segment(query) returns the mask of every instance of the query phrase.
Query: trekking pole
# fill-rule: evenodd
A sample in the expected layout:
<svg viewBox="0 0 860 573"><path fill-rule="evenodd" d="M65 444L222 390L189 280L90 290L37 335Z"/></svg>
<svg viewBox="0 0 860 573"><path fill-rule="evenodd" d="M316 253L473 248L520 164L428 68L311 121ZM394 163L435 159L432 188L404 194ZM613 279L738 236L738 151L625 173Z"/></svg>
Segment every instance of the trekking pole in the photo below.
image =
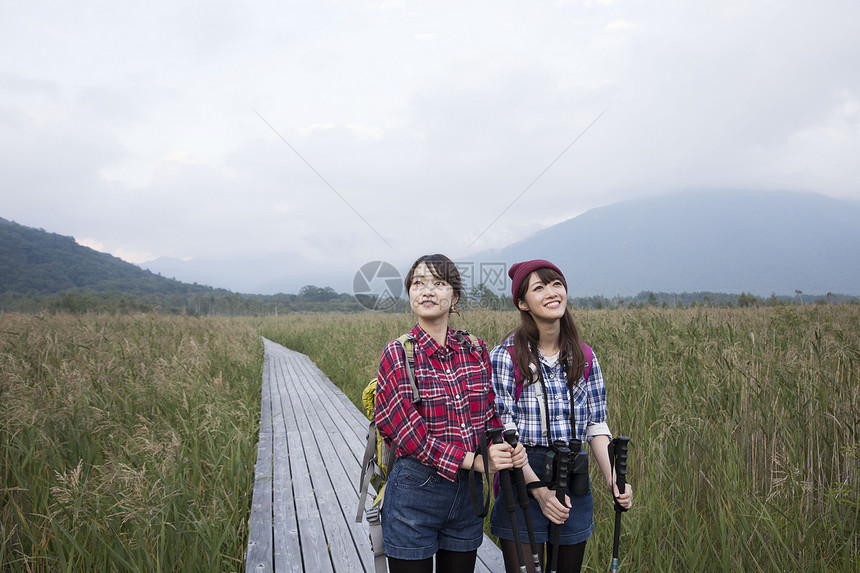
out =
<svg viewBox="0 0 860 573"><path fill-rule="evenodd" d="M616 473L616 483L618 487L619 493L624 494L626 487L626 483L629 437L619 436L610 442L609 449L610 463L614 462ZM621 516L626 510L615 500L615 518L613 544L613 554L611 568L612 573L616 573L618 569L618 561L621 526Z"/></svg>
<svg viewBox="0 0 860 573"><path fill-rule="evenodd" d="M539 555L530 514L530 504L524 474L522 468L514 468L513 473L517 486L518 502L524 514L528 536L536 573L542 573ZM505 425L504 438L514 449L518 444L518 434L515 422L510 422Z"/></svg>
<svg viewBox="0 0 860 573"><path fill-rule="evenodd" d="M568 478L568 467L570 451L563 441L558 441L556 446L557 452L557 463L556 496L560 503L566 507L565 500ZM562 525L554 525L553 548L550 562L549 573L554 573L557 571L558 547L560 532Z"/></svg>
<svg viewBox="0 0 860 573"><path fill-rule="evenodd" d="M506 509L508 511L514 536L514 540L516 547L519 564L520 573L527 573L526 563L524 554L520 540L516 512L517 504L514 495L511 482L510 470L500 470L499 477L500 482ZM488 430L487 433L493 444L500 444L506 442L502 436L503 428L497 427Z"/></svg>

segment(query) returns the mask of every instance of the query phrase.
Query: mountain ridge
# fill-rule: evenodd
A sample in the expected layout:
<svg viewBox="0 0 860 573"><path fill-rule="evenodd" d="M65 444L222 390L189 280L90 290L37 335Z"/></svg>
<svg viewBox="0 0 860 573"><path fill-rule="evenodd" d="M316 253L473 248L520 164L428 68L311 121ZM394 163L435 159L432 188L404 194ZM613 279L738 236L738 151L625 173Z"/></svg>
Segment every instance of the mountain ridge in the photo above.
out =
<svg viewBox="0 0 860 573"><path fill-rule="evenodd" d="M565 273L574 295L628 295L644 291L677 292L711 291L733 293L749 292L756 295L835 292L857 295L860 291L860 203L801 192L685 192L648 199L638 199L596 208L540 231L505 248L474 254L475 261L497 260L510 262L535 258L552 259Z"/></svg>
<svg viewBox="0 0 860 573"><path fill-rule="evenodd" d="M716 292L759 296L832 293L855 296L860 294L860 204L808 192L688 192L622 202L596 208L547 228L503 248L453 259L459 263L494 263L509 266L515 262L535 258L550 259L566 272L572 297L627 297L644 292L681 293ZM149 270L78 244L71 238L28 227L0 218L0 292L42 295L69 290L116 291L186 295L205 293L256 292L261 295L296 292L304 286L325 284L339 292L350 292L356 270L348 269L335 274L304 271L298 254L266 259L264 265L252 256L230 261L225 259L165 260L169 266L147 265ZM218 282L222 272L238 273L244 289ZM496 294L509 294L509 284L495 284ZM470 276L467 290L484 281ZM497 272L498 283L507 283L506 274ZM263 268L275 270L271 276L259 274ZM254 284L269 291L253 290Z"/></svg>
<svg viewBox="0 0 860 573"><path fill-rule="evenodd" d="M0 217L0 293L10 292L38 296L83 289L95 292L119 291L143 294L160 293L184 295L226 291L201 285L185 283L158 275L107 253L103 253L77 243L74 238L25 226Z"/></svg>

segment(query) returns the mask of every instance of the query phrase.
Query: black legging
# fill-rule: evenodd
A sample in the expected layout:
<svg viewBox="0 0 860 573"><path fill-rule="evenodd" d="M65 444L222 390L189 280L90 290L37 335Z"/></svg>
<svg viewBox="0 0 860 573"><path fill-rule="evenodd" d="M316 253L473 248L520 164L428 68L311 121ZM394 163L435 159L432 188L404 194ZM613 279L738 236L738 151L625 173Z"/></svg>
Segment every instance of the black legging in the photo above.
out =
<svg viewBox="0 0 860 573"><path fill-rule="evenodd" d="M455 552L439 549L435 555L436 567L436 573L473 573L475 567L477 550L468 552ZM421 560L406 560L387 557L389 573L433 573L433 557Z"/></svg>
<svg viewBox="0 0 860 573"><path fill-rule="evenodd" d="M586 541L571 545L559 545L557 573L578 573L581 569L585 551ZM516 573L520 571L515 542L510 540L500 540L506 568L506 573ZM537 544L538 554L541 559L541 567L545 571L545 565L552 554L552 544L546 543L546 561L544 557L544 544ZM523 547L523 553L526 557L526 565L528 573L535 573L530 544L526 543Z"/></svg>

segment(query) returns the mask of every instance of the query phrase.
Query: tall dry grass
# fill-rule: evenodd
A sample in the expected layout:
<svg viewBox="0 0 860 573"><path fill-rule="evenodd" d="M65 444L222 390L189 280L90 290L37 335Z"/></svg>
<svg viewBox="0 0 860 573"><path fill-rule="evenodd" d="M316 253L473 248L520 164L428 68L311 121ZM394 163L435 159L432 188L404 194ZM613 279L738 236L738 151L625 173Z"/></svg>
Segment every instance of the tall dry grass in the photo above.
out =
<svg viewBox="0 0 860 573"><path fill-rule="evenodd" d="M236 571L242 568L254 471L263 346L247 322L239 320L155 316L25 316L0 314L0 571Z"/></svg>
<svg viewBox="0 0 860 573"><path fill-rule="evenodd" d="M855 305L819 305L737 309L662 309L575 311L582 336L595 350L607 383L611 428L631 438L629 478L635 490L634 510L624 514L621 558L627 571L860 571L860 446L860 308ZM361 389L375 373L382 345L415 324L409 315L298 315L264 320L260 330L265 336L305 353L358 404ZM596 495L595 533L589 542L585 570L604 571L611 555L613 512L608 496L599 490ZM518 321L517 313L471 312L453 322L494 344Z"/></svg>

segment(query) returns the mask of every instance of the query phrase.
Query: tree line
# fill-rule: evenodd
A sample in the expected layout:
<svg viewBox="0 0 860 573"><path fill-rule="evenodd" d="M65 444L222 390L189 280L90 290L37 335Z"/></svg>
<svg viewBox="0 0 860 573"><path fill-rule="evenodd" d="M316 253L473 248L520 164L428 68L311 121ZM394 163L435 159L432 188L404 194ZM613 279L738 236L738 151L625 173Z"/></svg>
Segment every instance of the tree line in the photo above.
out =
<svg viewBox="0 0 860 573"><path fill-rule="evenodd" d="M49 295L0 292L0 312L36 313L41 312L92 313L128 313L151 312L197 316L274 316L293 313L359 313L368 312L409 313L409 303L406 299L381 300L371 295L357 295L336 292L333 288L305 285L297 294L281 293L273 295L244 294L221 290L209 289L199 292L158 292L76 289ZM858 297L828 293L822 297L799 294L778 296L774 294L765 298L746 293L736 294L709 292L685 293L669 293L644 291L634 296L615 296L570 297L568 303L573 307L587 309L718 307L752 307L809 304L860 304ZM468 292L465 300L458 305L463 310L485 309L506 311L513 309L510 296L495 294L482 284Z"/></svg>

